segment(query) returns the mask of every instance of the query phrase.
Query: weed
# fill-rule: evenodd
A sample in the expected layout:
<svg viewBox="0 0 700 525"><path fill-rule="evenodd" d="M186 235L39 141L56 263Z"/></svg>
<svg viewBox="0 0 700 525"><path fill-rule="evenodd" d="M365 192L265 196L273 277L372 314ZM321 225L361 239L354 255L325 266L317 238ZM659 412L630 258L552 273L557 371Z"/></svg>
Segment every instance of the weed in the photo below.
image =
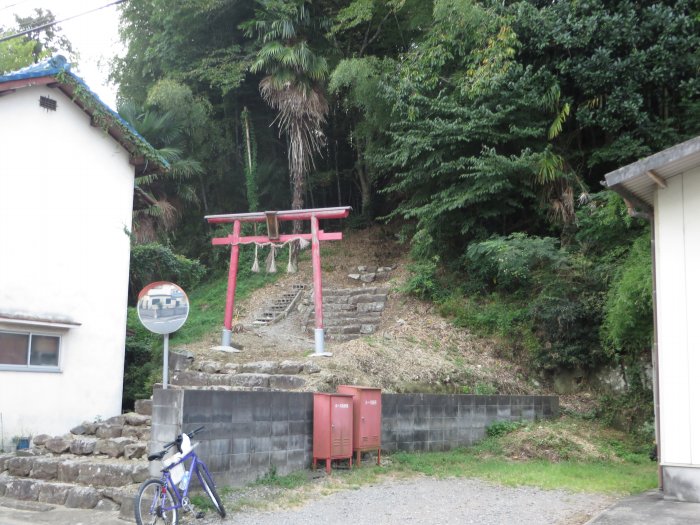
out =
<svg viewBox="0 0 700 525"><path fill-rule="evenodd" d="M497 421L486 427L486 435L490 437L500 437L524 427L526 423L522 421Z"/></svg>

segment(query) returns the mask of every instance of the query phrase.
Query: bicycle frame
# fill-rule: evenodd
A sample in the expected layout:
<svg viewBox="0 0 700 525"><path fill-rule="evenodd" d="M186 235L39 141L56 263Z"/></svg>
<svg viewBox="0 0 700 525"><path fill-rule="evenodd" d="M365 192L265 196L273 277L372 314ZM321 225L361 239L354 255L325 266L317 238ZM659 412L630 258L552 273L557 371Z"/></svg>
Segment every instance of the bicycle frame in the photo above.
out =
<svg viewBox="0 0 700 525"><path fill-rule="evenodd" d="M205 463L198 458L193 448L189 453L184 456L180 462L168 466L161 470L162 474L161 479L163 485L160 496L161 502L161 507L163 511L170 511L181 508L189 502L188 496L193 474L196 471L200 485L204 486L204 483L197 467L200 464L210 478L211 476ZM179 483L174 482L171 475L171 469L188 461L191 458L190 467L186 470L188 477L187 486L181 491L179 487ZM170 507L165 506L167 487L170 487L176 499L175 505ZM152 511L157 505L157 500L155 497L152 506Z"/></svg>

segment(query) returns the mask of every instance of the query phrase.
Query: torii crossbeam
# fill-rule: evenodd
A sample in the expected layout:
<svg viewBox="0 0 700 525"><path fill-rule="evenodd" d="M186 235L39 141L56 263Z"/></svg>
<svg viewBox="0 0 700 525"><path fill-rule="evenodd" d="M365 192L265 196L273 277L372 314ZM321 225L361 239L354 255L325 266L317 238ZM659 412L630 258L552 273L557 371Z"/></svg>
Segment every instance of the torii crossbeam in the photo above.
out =
<svg viewBox="0 0 700 525"><path fill-rule="evenodd" d="M231 336L238 266L239 246L243 244L282 242L283 243L299 239L311 240L315 314L315 355L330 355L324 351L324 341L320 247L320 241L342 240L342 232L333 232L327 233L319 229L319 219L338 219L348 217L352 207L324 208L215 215L204 216L210 224L233 223L233 233L226 237L212 239L212 245L231 245L231 252L223 330L222 335L222 347L231 347ZM279 234L278 222L291 220L309 220L311 224L311 233L291 234ZM241 222L267 222L267 235L240 236Z"/></svg>

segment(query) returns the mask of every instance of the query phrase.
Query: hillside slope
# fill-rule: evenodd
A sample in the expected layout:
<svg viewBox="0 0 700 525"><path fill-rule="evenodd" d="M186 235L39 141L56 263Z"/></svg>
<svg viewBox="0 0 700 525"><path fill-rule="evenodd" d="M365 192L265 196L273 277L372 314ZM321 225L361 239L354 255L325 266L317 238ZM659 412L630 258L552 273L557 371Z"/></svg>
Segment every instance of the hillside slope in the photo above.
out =
<svg viewBox="0 0 700 525"><path fill-rule="evenodd" d="M346 342L327 341L325 349L334 355L328 358L313 358L321 370L308 381L306 390L330 391L338 384L360 384L380 387L387 392L440 392L444 393L517 394L550 393L535 380L528 380L524 371L515 364L496 356L497 344L493 341L475 336L467 330L456 327L437 313L434 304L420 301L399 291L409 274L406 246L399 244L390 232L380 227L346 233L342 241L322 244L323 289L384 286L389 288L388 300L375 334ZM215 360L241 363L267 360L304 359L313 354L313 332L303 328L309 314L295 309L286 320L267 326L256 326L252 323L263 305L290 288L294 284L306 284L310 289L312 281L311 265L307 254L300 262L298 274L285 274L275 283L259 290L236 306L236 332L233 336L233 344L244 351L237 354L227 354L210 349L219 343L219 333L214 333L200 342L179 347L195 354L198 361ZM392 266L388 280L378 283L364 284L347 276L363 266ZM286 253L276 262L281 273L286 266ZM309 308L310 296L300 308Z"/></svg>

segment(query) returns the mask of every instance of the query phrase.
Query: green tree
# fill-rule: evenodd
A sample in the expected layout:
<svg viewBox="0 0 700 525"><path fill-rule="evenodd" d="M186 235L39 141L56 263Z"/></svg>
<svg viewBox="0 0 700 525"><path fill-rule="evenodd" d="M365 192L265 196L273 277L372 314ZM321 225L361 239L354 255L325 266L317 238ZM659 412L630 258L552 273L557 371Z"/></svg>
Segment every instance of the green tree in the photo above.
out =
<svg viewBox="0 0 700 525"><path fill-rule="evenodd" d="M323 128L329 108L323 88L323 82L327 74L328 68L326 60L314 47L320 31L320 20L312 10L312 3L307 0L259 0L260 9L256 10L254 19L242 24L248 37L255 37L260 46L250 68L253 73L261 73L265 75L260 82L260 91L263 98L277 113L276 121L279 128L287 137L289 170L293 188L292 209L302 209L304 201L304 187L306 176L314 165L314 154L320 154L325 141ZM301 225L295 222L295 232L301 231ZM296 265L296 256L292 263Z"/></svg>

